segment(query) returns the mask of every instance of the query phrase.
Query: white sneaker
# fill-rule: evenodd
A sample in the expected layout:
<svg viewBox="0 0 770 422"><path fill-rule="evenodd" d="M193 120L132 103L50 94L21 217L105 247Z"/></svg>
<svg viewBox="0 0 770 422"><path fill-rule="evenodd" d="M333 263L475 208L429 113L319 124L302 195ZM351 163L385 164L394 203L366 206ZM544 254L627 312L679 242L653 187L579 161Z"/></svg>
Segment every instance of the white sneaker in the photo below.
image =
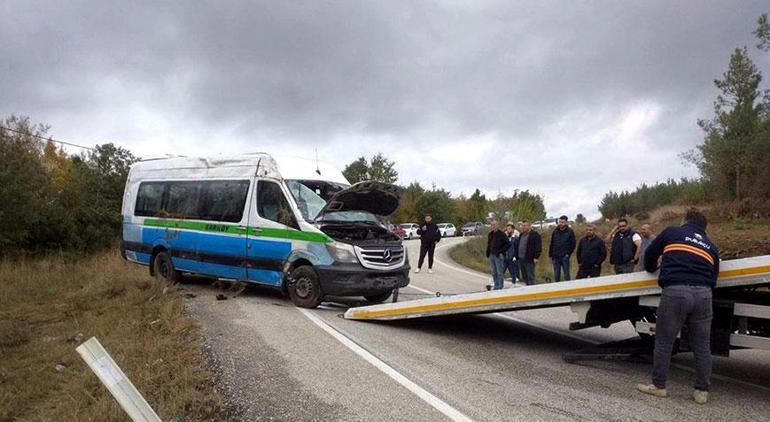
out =
<svg viewBox="0 0 770 422"><path fill-rule="evenodd" d="M432 269L428 269L428 273L431 274L433 273Z"/></svg>
<svg viewBox="0 0 770 422"><path fill-rule="evenodd" d="M413 272L418 273L420 273L421 269L419 268L418 268Z"/></svg>
<svg viewBox="0 0 770 422"><path fill-rule="evenodd" d="M695 389L693 393L693 398L696 403L701 404L706 404L708 400L708 395L710 394L706 391Z"/></svg>

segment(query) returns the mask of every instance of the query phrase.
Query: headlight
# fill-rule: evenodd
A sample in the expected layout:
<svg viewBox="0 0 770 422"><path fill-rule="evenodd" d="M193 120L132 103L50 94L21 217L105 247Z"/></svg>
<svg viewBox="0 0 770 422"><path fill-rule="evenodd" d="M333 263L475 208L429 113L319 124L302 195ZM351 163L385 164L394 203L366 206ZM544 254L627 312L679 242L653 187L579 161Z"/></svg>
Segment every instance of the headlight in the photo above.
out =
<svg viewBox="0 0 770 422"><path fill-rule="evenodd" d="M339 262L348 263L359 263L353 247L354 246L338 242L333 242L331 243L327 243L326 247L329 253L335 261Z"/></svg>

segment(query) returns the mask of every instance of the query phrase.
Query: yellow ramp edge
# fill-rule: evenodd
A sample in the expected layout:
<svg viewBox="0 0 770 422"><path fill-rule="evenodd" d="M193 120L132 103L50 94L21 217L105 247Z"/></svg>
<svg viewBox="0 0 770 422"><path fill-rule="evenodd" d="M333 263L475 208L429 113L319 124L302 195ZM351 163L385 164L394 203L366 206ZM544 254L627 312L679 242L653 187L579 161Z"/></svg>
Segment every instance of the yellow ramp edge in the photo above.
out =
<svg viewBox="0 0 770 422"><path fill-rule="evenodd" d="M657 284L657 274L642 271L629 274L604 276L595 278L536 285L517 288L446 296L394 303L352 308L348 309L344 315L345 319L360 320L392 320L458 314L482 313L570 304L576 302L615 298L660 294L661 290ZM716 288L770 284L770 255L725 261L720 262L720 273Z"/></svg>

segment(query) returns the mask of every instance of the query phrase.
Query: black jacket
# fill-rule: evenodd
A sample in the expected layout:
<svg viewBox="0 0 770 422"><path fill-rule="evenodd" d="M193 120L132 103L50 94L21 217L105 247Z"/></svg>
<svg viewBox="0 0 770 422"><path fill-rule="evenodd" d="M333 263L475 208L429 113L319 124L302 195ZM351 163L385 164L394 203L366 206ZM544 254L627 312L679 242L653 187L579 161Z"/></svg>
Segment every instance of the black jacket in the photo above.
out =
<svg viewBox="0 0 770 422"><path fill-rule="evenodd" d="M575 251L576 244L576 240L574 232L569 226L562 230L562 229L557 228L553 230L549 247L549 257L554 258L559 258L570 255Z"/></svg>
<svg viewBox="0 0 770 422"><path fill-rule="evenodd" d="M420 235L421 243L430 243L439 242L441 239L441 234L438 227L436 223L427 223L423 222L417 230L417 234ZM422 228L425 227L425 230Z"/></svg>
<svg viewBox="0 0 770 422"><path fill-rule="evenodd" d="M658 258L663 255L658 283L663 288L674 285L704 285L714 288L719 272L719 252L716 246L710 241L705 232L695 225L685 224L679 227L668 227L654 240L646 250L644 266L647 271L652 272L658 269Z"/></svg>
<svg viewBox="0 0 770 422"><path fill-rule="evenodd" d="M518 260L527 263L534 262L534 259L539 259L542 251L542 239L540 234L534 230L531 230L527 239L527 246L526 257L519 256L519 244L525 233L522 233L515 241L514 257Z"/></svg>
<svg viewBox="0 0 770 422"><path fill-rule="evenodd" d="M633 241L633 237L636 233L629 228L625 233L617 232L612 237L610 256L610 263L614 265L620 265L632 263L634 260L637 248L636 244Z"/></svg>
<svg viewBox="0 0 770 422"><path fill-rule="evenodd" d="M486 253L486 257L493 256L504 255L508 249L510 245L508 238L504 232L500 230L494 230L496 231L491 231L488 235Z"/></svg>
<svg viewBox="0 0 770 422"><path fill-rule="evenodd" d="M593 238L583 237L579 243L576 256L579 266L586 268L590 268L600 266L606 258L607 252L605 244L603 240L597 236L591 237Z"/></svg>

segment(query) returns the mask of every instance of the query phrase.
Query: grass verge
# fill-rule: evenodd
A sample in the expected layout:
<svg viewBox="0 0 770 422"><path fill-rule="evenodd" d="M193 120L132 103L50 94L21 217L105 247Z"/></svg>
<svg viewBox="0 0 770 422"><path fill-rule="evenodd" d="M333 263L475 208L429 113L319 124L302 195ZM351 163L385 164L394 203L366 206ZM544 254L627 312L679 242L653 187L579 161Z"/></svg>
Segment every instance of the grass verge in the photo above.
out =
<svg viewBox="0 0 770 422"><path fill-rule="evenodd" d="M149 277L146 268L125 262L113 251L76 261L54 258L29 261L0 261L0 420L127 420L126 416L106 389L75 352L77 346L92 336L96 336L162 419L207 420L218 419L222 410L221 400L211 385L211 375L206 368L201 354L199 328L192 318L184 314L184 300L174 286L164 285Z"/></svg>

